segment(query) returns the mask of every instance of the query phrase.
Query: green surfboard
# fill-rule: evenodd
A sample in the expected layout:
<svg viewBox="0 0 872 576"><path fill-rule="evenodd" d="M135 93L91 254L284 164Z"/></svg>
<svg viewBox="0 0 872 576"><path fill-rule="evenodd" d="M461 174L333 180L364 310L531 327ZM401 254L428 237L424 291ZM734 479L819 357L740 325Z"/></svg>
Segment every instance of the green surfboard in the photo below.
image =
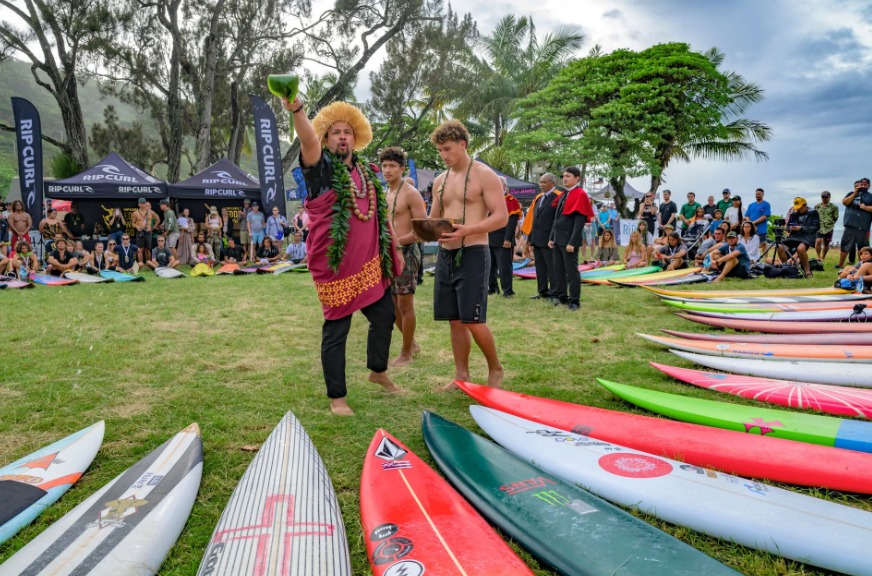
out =
<svg viewBox="0 0 872 576"><path fill-rule="evenodd" d="M872 452L872 423L863 421L775 409L759 406L728 403L678 395L597 379L600 384L619 397L631 403L654 412L682 421L754 434L770 436L797 441L865 452Z"/></svg>
<svg viewBox="0 0 872 576"><path fill-rule="evenodd" d="M663 302L670 306L685 310L708 312L731 313L748 313L771 312L779 312L784 310L776 308L751 307L740 304L729 304L723 303L717 304L693 303L669 300Z"/></svg>
<svg viewBox="0 0 872 576"><path fill-rule="evenodd" d="M625 576L699 576L734 576L738 573L699 551L582 489L567 483L520 459L493 443L435 414L424 411L422 426L424 440L438 467L451 483L482 515L560 574L582 576L620 575Z"/></svg>

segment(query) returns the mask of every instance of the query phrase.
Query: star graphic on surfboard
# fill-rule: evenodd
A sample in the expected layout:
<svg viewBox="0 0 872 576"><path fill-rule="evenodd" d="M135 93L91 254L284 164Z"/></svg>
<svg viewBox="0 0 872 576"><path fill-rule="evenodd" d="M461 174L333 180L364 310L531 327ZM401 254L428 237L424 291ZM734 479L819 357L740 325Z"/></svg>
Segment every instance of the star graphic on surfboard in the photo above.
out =
<svg viewBox="0 0 872 576"><path fill-rule="evenodd" d="M759 428L760 434L763 435L774 432L773 427L783 427L783 424L779 420L768 422L762 418L756 417L758 418L752 418L750 422L743 423L745 427L745 432L750 432L754 428Z"/></svg>
<svg viewBox="0 0 872 576"><path fill-rule="evenodd" d="M21 465L22 468L28 468L33 469L40 468L46 470L53 464L60 464L64 462L63 460L57 459L58 452L56 452L27 462Z"/></svg>

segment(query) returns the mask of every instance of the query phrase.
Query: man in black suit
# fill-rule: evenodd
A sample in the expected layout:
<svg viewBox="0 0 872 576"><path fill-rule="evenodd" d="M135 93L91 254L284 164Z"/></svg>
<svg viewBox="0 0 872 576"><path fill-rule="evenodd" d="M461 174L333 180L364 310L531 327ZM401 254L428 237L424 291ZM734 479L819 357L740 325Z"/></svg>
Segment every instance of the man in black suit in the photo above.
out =
<svg viewBox="0 0 872 576"><path fill-rule="evenodd" d="M491 264L489 282L489 294L499 293L501 285L504 297L509 298L514 297L513 284L513 257L515 241L515 234L518 220L521 213L521 207L518 201L510 194L506 179L500 176L509 216L506 227L498 229L488 233L488 242L491 255ZM499 275L499 287L496 283Z"/></svg>
<svg viewBox="0 0 872 576"><path fill-rule="evenodd" d="M583 229L586 222L593 219L594 215L588 195L579 185L580 171L576 166L568 166L563 173L563 181L567 191L560 196L556 209L556 213L551 232L548 246L553 248L556 280L556 304L566 304L571 312L580 309L580 279L578 269L578 251L581 243Z"/></svg>
<svg viewBox="0 0 872 576"><path fill-rule="evenodd" d="M556 298L555 290L557 283L555 272L553 249L549 247L550 235L557 209L557 204L560 193L556 187L557 183L556 176L550 173L546 173L541 176L539 181L541 192L536 198L530 208L527 218L531 219L532 226L529 235L529 243L533 246L537 281L537 294L532 299L551 299Z"/></svg>

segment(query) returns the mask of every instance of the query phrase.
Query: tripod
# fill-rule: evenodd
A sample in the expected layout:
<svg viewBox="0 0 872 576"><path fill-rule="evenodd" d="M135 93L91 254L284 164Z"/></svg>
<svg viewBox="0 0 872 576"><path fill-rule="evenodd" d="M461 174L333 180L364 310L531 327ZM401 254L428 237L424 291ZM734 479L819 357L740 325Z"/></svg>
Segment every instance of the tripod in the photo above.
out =
<svg viewBox="0 0 872 576"><path fill-rule="evenodd" d="M784 231L780 225L774 232L775 242L767 246L755 267L765 265L765 256L770 250L774 248L774 254L772 258L772 265L775 266L775 259L779 253L779 247L784 245ZM782 264L787 264L792 261L803 278L807 278L804 266L794 250L792 254L785 244L785 249L788 254L788 258Z"/></svg>

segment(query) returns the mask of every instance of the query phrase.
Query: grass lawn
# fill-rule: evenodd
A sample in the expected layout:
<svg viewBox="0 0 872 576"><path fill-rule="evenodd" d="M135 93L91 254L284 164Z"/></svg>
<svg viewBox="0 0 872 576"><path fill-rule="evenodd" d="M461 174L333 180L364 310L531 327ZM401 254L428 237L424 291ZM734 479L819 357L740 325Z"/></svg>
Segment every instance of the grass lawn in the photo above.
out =
<svg viewBox="0 0 872 576"><path fill-rule="evenodd" d="M189 423L197 422L202 430L205 462L200 495L184 531L159 574L185 576L195 574L209 537L235 485L254 456L242 446L262 443L287 410L293 411L311 436L329 471L346 523L355 574L370 574L359 517L359 480L365 450L377 428L384 427L432 465L420 433L420 411L425 408L477 431L467 409L471 401L460 392L440 394L434 391L454 374L447 324L432 321L432 278L419 288L417 300L419 355L411 366L390 371L393 378L407 393L387 396L365 380L366 320L356 315L348 345L349 402L357 414L353 419L330 416L320 366L319 349L322 314L309 276L295 274L165 280L146 272L147 282L0 291L6 330L5 356L0 367L0 466L99 420L106 420L106 439L95 461L77 485L32 524L0 547L0 563L73 507ZM740 403L746 401L679 384L647 365L649 360L688 366L686 362L633 335L659 329L704 330L673 315L655 296L639 289L582 286L582 312L574 313L527 298L535 292L535 281L515 281L516 298L491 297L488 316L506 372L505 386L512 390L624 411L638 411L595 384L595 376L672 392ZM749 576L824 574L807 566L703 536L691 530L645 519ZM809 280L732 281L708 287L733 288L807 287L833 283L832 255L826 271ZM793 489L872 511L872 498L819 490ZM487 372L482 356L473 347L472 380L483 383ZM514 546L538 575L551 574L518 546ZM400 350L398 333L394 332L393 357Z"/></svg>

